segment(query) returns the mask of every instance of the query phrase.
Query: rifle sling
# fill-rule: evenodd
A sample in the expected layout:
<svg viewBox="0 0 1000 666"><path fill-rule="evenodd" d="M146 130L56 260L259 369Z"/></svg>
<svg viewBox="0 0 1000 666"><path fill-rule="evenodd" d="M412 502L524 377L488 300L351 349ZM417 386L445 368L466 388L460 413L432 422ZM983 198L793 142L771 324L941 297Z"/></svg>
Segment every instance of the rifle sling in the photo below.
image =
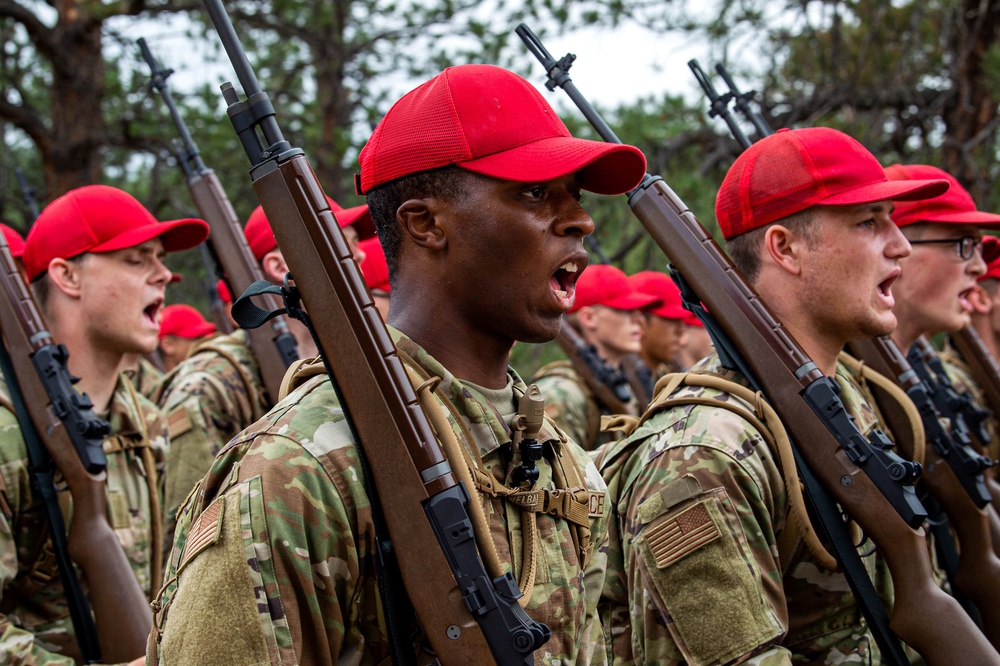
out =
<svg viewBox="0 0 1000 666"><path fill-rule="evenodd" d="M6 378L8 390L29 458L32 481L41 499L58 566L77 643L84 663L101 663L101 653L96 626L89 602L69 558L66 529L59 505L52 472L45 463L50 458L29 414L14 371L13 364L6 346L0 342L0 373Z"/></svg>

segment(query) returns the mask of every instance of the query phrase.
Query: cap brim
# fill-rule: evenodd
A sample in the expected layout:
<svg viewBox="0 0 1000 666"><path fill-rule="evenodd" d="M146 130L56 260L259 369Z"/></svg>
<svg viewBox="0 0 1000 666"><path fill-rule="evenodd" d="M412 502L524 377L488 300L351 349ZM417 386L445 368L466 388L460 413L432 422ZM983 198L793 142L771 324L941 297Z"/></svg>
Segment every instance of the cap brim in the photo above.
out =
<svg viewBox="0 0 1000 666"><path fill-rule="evenodd" d="M594 141L570 137L550 137L502 152L456 164L461 168L495 178L525 182L546 181L577 172L583 189L599 194L612 195L624 193L637 186L645 174L646 164L645 157L639 149L632 146Z"/></svg>
<svg viewBox="0 0 1000 666"><path fill-rule="evenodd" d="M919 219L914 222L930 222L946 224L964 224L977 226L992 229L1000 229L1000 215L979 211L966 211L968 212L931 215L918 215Z"/></svg>
<svg viewBox="0 0 1000 666"><path fill-rule="evenodd" d="M639 292L631 292L600 302L599 305L618 310L648 310L658 307L662 304L662 300L655 296Z"/></svg>
<svg viewBox="0 0 1000 666"><path fill-rule="evenodd" d="M650 314L666 319L677 320L686 320L691 314L689 311L681 306L664 306L648 310Z"/></svg>
<svg viewBox="0 0 1000 666"><path fill-rule="evenodd" d="M341 228L353 225L359 237L359 240L365 240L372 237L376 234L375 226L369 210L367 204L361 205L333 212Z"/></svg>
<svg viewBox="0 0 1000 666"><path fill-rule="evenodd" d="M146 225L131 230L88 250L95 253L115 251L136 246L155 238L161 238L165 252L175 252L193 248L205 241L209 236L210 229L207 223L199 219L188 218Z"/></svg>
<svg viewBox="0 0 1000 666"><path fill-rule="evenodd" d="M950 184L945 180L888 180L883 182L873 183L848 190L815 202L814 205L852 205L870 203L881 201L912 201L928 199L941 195L949 188Z"/></svg>
<svg viewBox="0 0 1000 666"><path fill-rule="evenodd" d="M694 314L689 312L685 318L684 323L688 326L692 326L702 328L704 328L704 323Z"/></svg>

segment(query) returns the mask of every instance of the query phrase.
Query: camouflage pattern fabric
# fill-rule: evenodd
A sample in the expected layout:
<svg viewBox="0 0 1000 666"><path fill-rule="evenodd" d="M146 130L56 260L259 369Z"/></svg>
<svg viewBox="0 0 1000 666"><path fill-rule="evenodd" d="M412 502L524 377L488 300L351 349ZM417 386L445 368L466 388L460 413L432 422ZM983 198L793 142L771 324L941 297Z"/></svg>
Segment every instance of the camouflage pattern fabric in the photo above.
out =
<svg viewBox="0 0 1000 666"><path fill-rule="evenodd" d="M152 395L165 414L170 432L171 445L166 462L164 496L164 534L165 562L173 540L177 510L194 486L208 471L217 454L235 435L255 421L269 408L256 360L248 346L246 332L237 331L228 335L217 335L201 342L193 348L189 356L162 379Z"/></svg>
<svg viewBox="0 0 1000 666"><path fill-rule="evenodd" d="M165 585L154 619L153 649L146 663L183 664L380 664L389 654L376 582L373 528L356 446L327 377L320 375L307 379L256 424L229 443L180 514ZM538 571L527 613L550 626L554 636L535 654L536 664L605 664L607 655L596 607L605 572L607 509L589 520L598 549L585 570L580 565L566 519L535 513L540 534ZM417 367L442 379L441 387L462 419L462 427L448 415L461 442L463 429L473 434L471 455L502 482L520 460L511 453L511 429L476 390L458 380L411 340L391 330L398 348L414 360ZM553 488L551 460L580 467L591 490L603 496L604 484L587 454L547 425L538 439L546 441L547 456L539 462L540 478L535 488ZM501 561L517 576L521 566L521 509L490 499L486 513ZM512 401L526 389L511 369ZM402 553L400 557L420 557L419 553Z"/></svg>
<svg viewBox="0 0 1000 666"><path fill-rule="evenodd" d="M9 666L61 665L74 664L79 656L63 588L54 557L43 507L31 484L26 448L16 418L10 409L6 384L0 382L0 440L0 663ZM107 481L109 520L128 558L141 587L149 598L159 586L150 580L150 538L151 518L150 499L142 453L143 448L150 447L157 462L162 461L167 447L167 431L162 415L152 403L134 392L121 375L107 417L112 426L112 434L103 445L108 458ZM58 494L65 519L72 514L72 500L67 490Z"/></svg>
<svg viewBox="0 0 1000 666"><path fill-rule="evenodd" d="M142 395L150 399L157 385L161 380L164 373L162 372L146 358L142 357L140 360L138 369L134 370L125 370L124 374L132 383L133 387Z"/></svg>
<svg viewBox="0 0 1000 666"><path fill-rule="evenodd" d="M750 660L755 664L804 663L826 664L879 663L878 652L843 575L823 569L800 539L789 561L779 561L778 542L788 520L789 504L776 455L747 420L725 409L691 404L668 406L641 425L628 439L603 448L596 460L609 487L612 512L608 576L602 600L602 614L614 663L710 665ZM864 433L878 425L869 400L844 367L838 365L837 376L845 405ZM879 556L866 553L871 543L865 543L865 566L886 602L891 598L891 582ZM752 414L754 407L715 389L682 386L671 397L697 397L725 402L735 401ZM721 367L715 354L695 366L744 384L743 378Z"/></svg>
<svg viewBox="0 0 1000 666"><path fill-rule="evenodd" d="M531 381L537 385L545 399L545 412L573 441L577 442L586 450L594 450L607 443L619 440L623 436L618 432L600 432L600 416L613 414L596 397L573 367L568 361L558 361L544 366L538 370Z"/></svg>

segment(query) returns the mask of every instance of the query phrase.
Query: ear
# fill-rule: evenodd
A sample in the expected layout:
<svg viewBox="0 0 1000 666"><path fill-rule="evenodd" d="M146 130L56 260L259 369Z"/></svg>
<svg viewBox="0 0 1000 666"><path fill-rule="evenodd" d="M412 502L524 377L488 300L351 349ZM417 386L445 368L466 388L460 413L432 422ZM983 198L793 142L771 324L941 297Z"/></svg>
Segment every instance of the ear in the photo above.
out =
<svg viewBox="0 0 1000 666"><path fill-rule="evenodd" d="M589 331L596 328L597 311L595 308L588 306L584 306L575 313L577 316L577 321L582 331Z"/></svg>
<svg viewBox="0 0 1000 666"><path fill-rule="evenodd" d="M279 285L283 283L285 275L288 271L287 265L280 250L276 248L265 254L261 261L261 266L266 278L271 282Z"/></svg>
<svg viewBox="0 0 1000 666"><path fill-rule="evenodd" d="M982 287L978 286L972 289L968 295L968 299L975 313L981 315L987 315L992 311L993 303L988 293Z"/></svg>
<svg viewBox="0 0 1000 666"><path fill-rule="evenodd" d="M163 354L167 356L174 356L177 351L177 342L175 336L167 335L159 340L159 347Z"/></svg>
<svg viewBox="0 0 1000 666"><path fill-rule="evenodd" d="M779 224L774 224L765 231L761 256L762 262L767 263L767 259L781 269L792 275L800 275L802 271L802 254L806 247L806 241L804 237Z"/></svg>
<svg viewBox="0 0 1000 666"><path fill-rule="evenodd" d="M79 298L82 290L82 281L81 266L85 263L81 261L73 262L60 258L56 258L50 261L47 274L51 284L54 288L72 298Z"/></svg>
<svg viewBox="0 0 1000 666"><path fill-rule="evenodd" d="M446 230L439 224L439 214L445 210L447 206L443 199L432 197L422 199L411 199L406 201L397 209L396 216L404 231L418 246L434 250L444 250L447 246Z"/></svg>

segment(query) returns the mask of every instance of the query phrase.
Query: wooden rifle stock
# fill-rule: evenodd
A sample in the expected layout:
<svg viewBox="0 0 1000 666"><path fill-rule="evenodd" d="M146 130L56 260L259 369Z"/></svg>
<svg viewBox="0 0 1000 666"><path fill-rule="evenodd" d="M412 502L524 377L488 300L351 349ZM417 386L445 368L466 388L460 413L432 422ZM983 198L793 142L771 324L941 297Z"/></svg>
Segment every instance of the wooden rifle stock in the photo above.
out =
<svg viewBox="0 0 1000 666"><path fill-rule="evenodd" d="M587 343L580 333L575 330L571 324L564 320L556 339L574 369L602 405L614 414L622 414L637 415L636 406L629 401L630 391L627 379L618 369L608 365L598 356L595 348Z"/></svg>
<svg viewBox="0 0 1000 666"><path fill-rule="evenodd" d="M735 365L762 391L777 413L810 471L874 542L888 563L896 597L889 626L933 666L955 663L956 658L969 663L999 663L1000 656L956 602L935 585L923 531L918 527L927 516L911 484L920 469L891 452L891 443L880 430L866 437L860 433L839 398L836 383L823 374L782 326L687 207L659 177L648 175L629 195L630 208L678 271L686 300L703 305L711 314L704 317L717 327L719 357ZM605 141L620 142L611 129L572 83L567 73L574 56L555 61L526 26L520 25L516 32L547 70L549 90L562 87Z"/></svg>
<svg viewBox="0 0 1000 666"><path fill-rule="evenodd" d="M210 227L209 243L213 258L220 264L231 293L236 298L255 282L265 278L249 247L235 212L216 174L206 166L174 101L166 79L173 71L164 69L157 63L144 39L138 39L138 46L151 71L150 87L160 93L182 140L183 151L178 157L178 162L185 174L191 196L200 214ZM288 367L297 357L294 339L289 331L286 318L281 314L270 320L269 326L247 330L251 349L257 361L271 405L277 400L282 379ZM272 312L283 307L280 298L273 294L260 294L258 298L267 311ZM232 330L227 319L223 330Z"/></svg>
<svg viewBox="0 0 1000 666"><path fill-rule="evenodd" d="M206 7L248 98L242 102L230 84L222 86L232 123L252 163L252 183L294 276L306 276L295 284L310 315L326 367L374 478L375 488L368 488L374 504L382 506L406 591L430 645L441 664L533 664L533 652L550 636L546 626L532 621L516 602L521 593L511 573L487 572L479 556L467 510L469 497L464 486L457 482L415 394L409 378L312 169L301 150L292 147L283 138L268 97L261 89L220 0L205 0Z"/></svg>
<svg viewBox="0 0 1000 666"><path fill-rule="evenodd" d="M955 437L961 430L946 431L924 385L894 342L887 337L850 342L848 346L852 354L877 372L895 381L911 398L920 412L929 446L925 450L924 469L919 482L942 507L959 543L959 564L953 573L955 585L974 603L979 612L984 632L994 647L1000 648L1000 560L995 553L988 507L982 505L985 489L960 480L959 475L966 476L974 472L970 469L962 469L962 459L953 452L954 447L971 446L968 438ZM910 427L896 400L888 397L877 387L870 384L880 409L904 456L912 459L913 443L909 437Z"/></svg>
<svg viewBox="0 0 1000 666"><path fill-rule="evenodd" d="M94 414L89 398L76 392L66 365L68 354L64 346L54 343L5 240L0 233L0 327L5 345L2 351L4 374L26 446L33 486L43 506L81 657L87 664L104 659L110 663L130 660L143 655L152 620L147 601L137 582L126 555L107 520L106 465L103 443L110 426ZM56 493L55 472L61 472L73 498L73 518L68 537ZM89 583L90 604L73 569L70 558L78 565Z"/></svg>
<svg viewBox="0 0 1000 666"><path fill-rule="evenodd" d="M992 411L995 419L1000 413L1000 363L986 345L978 331L971 326L967 326L950 335L951 342L960 355L966 362L973 377L983 391L989 407Z"/></svg>

